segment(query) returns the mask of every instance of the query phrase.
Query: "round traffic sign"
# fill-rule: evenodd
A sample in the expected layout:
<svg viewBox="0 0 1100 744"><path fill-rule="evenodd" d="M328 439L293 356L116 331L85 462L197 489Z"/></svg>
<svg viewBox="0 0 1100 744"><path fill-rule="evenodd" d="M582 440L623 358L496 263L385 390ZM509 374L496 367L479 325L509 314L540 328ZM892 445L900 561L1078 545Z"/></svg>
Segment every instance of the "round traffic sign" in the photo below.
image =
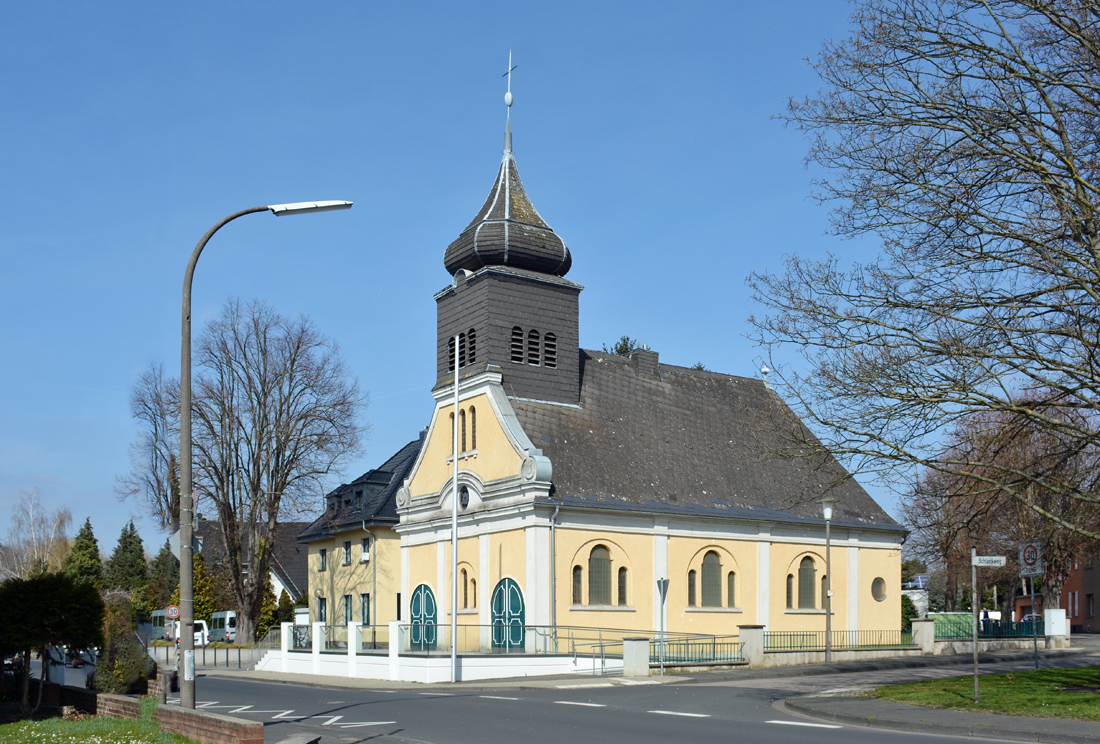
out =
<svg viewBox="0 0 1100 744"><path fill-rule="evenodd" d="M1028 566L1034 566L1038 560L1038 551L1034 545L1029 544L1024 547L1023 554L1023 561Z"/></svg>
<svg viewBox="0 0 1100 744"><path fill-rule="evenodd" d="M178 619L180 615L180 607L173 605L167 608L166 613L167 617L171 619Z"/></svg>

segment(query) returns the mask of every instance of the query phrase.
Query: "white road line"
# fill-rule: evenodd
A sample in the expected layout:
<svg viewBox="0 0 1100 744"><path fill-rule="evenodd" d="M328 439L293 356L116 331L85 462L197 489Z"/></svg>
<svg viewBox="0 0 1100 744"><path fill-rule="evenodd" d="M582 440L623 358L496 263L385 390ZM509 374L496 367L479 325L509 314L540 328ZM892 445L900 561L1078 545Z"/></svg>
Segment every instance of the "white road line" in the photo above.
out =
<svg viewBox="0 0 1100 744"><path fill-rule="evenodd" d="M481 695L479 698L500 700L517 701L521 699L514 697L509 697L486 695Z"/></svg>
<svg viewBox="0 0 1100 744"><path fill-rule="evenodd" d="M380 721L376 722L357 722L338 724L340 728L348 729L348 728L368 726L387 725L395 724L397 721Z"/></svg>
<svg viewBox="0 0 1100 744"><path fill-rule="evenodd" d="M624 685L651 685L660 684L660 682L656 680L635 680L622 679L618 680L619 684Z"/></svg>
<svg viewBox="0 0 1100 744"><path fill-rule="evenodd" d="M789 725L793 726L810 727L833 729L842 728L840 725L835 725L814 723L794 721L774 720L769 720L765 722L771 724Z"/></svg>
<svg viewBox="0 0 1100 744"><path fill-rule="evenodd" d="M590 688L613 687L612 683L608 682L606 683L578 684L574 685L558 685L556 689L579 689Z"/></svg>
<svg viewBox="0 0 1100 744"><path fill-rule="evenodd" d="M240 712L252 708L252 705L246 705L227 712L231 714Z"/></svg>
<svg viewBox="0 0 1100 744"><path fill-rule="evenodd" d="M274 719L289 718L288 714L293 713L294 709L285 710L277 715L272 717L273 721ZM302 719L306 717L305 715L291 717L293 718ZM270 710L266 712L271 712Z"/></svg>
<svg viewBox="0 0 1100 744"><path fill-rule="evenodd" d="M332 716L320 715L318 716L312 716L311 719L326 718L330 719L320 725L326 726L331 725L344 717L342 715Z"/></svg>
<svg viewBox="0 0 1100 744"><path fill-rule="evenodd" d="M196 703L196 708L204 708L214 706L219 702L217 701L205 701L207 702ZM232 707L230 706L224 706L227 707Z"/></svg>
<svg viewBox="0 0 1100 744"><path fill-rule="evenodd" d="M426 692L421 692L417 694L428 696L453 696L453 693L448 693Z"/></svg>
<svg viewBox="0 0 1100 744"><path fill-rule="evenodd" d="M658 714L701 718L710 717L710 714L703 714L682 712L662 710L650 710L649 713Z"/></svg>
<svg viewBox="0 0 1100 744"><path fill-rule="evenodd" d="M593 707L606 707L606 705L602 704L587 703L583 702L565 701L553 701L557 704L572 705L576 706Z"/></svg>

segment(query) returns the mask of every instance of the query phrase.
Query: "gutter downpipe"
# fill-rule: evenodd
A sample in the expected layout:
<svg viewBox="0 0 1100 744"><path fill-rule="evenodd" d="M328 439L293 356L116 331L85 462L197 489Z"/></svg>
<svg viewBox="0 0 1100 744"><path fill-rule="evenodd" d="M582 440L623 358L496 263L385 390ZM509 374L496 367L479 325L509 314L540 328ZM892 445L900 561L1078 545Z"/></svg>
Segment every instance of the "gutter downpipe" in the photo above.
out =
<svg viewBox="0 0 1100 744"><path fill-rule="evenodd" d="M377 596L376 587L376 572L377 564L375 560L374 552L377 547L376 542L376 538L370 530L365 526L365 519L362 522L362 530L369 535L371 542L370 546L371 550L371 555L370 559L372 570L372 590L369 614L376 617L376 608ZM371 627L372 631L372 648L374 645L375 639L374 635L375 633L374 624L371 618L367 618L368 623Z"/></svg>
<svg viewBox="0 0 1100 744"><path fill-rule="evenodd" d="M552 614L551 618L552 636L552 653L557 653L556 622L556 519L560 510L560 504L557 504L551 519L550 530L551 528L551 539L550 544L551 554L550 558L551 574L551 598Z"/></svg>

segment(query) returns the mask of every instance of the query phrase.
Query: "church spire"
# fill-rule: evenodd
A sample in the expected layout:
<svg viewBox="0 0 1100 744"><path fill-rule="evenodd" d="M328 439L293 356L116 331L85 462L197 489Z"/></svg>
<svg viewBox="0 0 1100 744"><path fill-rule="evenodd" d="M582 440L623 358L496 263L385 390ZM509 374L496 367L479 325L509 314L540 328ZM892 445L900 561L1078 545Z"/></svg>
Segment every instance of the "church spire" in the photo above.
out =
<svg viewBox="0 0 1100 744"><path fill-rule="evenodd" d="M506 127L504 153L507 155L512 152L512 138L510 124L510 112L513 101L513 97L510 89L511 73L518 65L512 66L512 53L510 49L508 68L507 72L503 75L507 77L507 90L504 98L507 110Z"/></svg>

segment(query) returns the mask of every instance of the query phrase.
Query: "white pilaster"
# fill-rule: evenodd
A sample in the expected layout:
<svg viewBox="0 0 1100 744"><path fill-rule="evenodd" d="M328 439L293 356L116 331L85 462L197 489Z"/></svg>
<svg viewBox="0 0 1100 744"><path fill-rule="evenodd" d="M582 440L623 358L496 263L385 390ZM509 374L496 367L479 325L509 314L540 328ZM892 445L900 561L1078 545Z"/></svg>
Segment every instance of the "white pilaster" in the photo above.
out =
<svg viewBox="0 0 1100 744"><path fill-rule="evenodd" d="M757 597L757 613L756 624L763 625L766 629L770 622L770 598L771 576L770 556L771 548L771 524L761 524L759 529L758 548Z"/></svg>
<svg viewBox="0 0 1100 744"><path fill-rule="evenodd" d="M859 594L860 590L859 567L859 548L857 544L858 540L855 534L849 533L849 544L847 557L848 563L848 571L846 592L847 596L848 630L859 630Z"/></svg>
<svg viewBox="0 0 1100 744"><path fill-rule="evenodd" d="M404 622L408 622L409 584L409 563L407 537L403 534L401 538L400 561L400 619Z"/></svg>
<svg viewBox="0 0 1100 744"><path fill-rule="evenodd" d="M451 595L451 585L448 579L450 564L447 555L449 544L449 533L447 541L441 539L436 542L436 549L437 573L435 590L438 610L437 615L437 622L441 624L449 624L450 603Z"/></svg>
<svg viewBox="0 0 1100 744"><path fill-rule="evenodd" d="M654 522L653 553L653 582L651 588L654 597L653 630L658 631L662 628L662 611L664 615L664 627L667 631L667 603L662 607L660 592L656 583L658 579L666 578L672 580L668 573L668 527L667 520L658 520Z"/></svg>
<svg viewBox="0 0 1100 744"><path fill-rule="evenodd" d="M489 601L489 580L490 572L489 549L489 538L488 534L483 533L478 535L478 564L477 573L478 581L477 596L479 625L486 626L490 624L491 620Z"/></svg>
<svg viewBox="0 0 1100 744"><path fill-rule="evenodd" d="M527 624L536 625L549 625L551 621L550 614L550 593L551 589L550 572L550 542L548 525L533 525L526 528L527 558L526 585L523 587Z"/></svg>

